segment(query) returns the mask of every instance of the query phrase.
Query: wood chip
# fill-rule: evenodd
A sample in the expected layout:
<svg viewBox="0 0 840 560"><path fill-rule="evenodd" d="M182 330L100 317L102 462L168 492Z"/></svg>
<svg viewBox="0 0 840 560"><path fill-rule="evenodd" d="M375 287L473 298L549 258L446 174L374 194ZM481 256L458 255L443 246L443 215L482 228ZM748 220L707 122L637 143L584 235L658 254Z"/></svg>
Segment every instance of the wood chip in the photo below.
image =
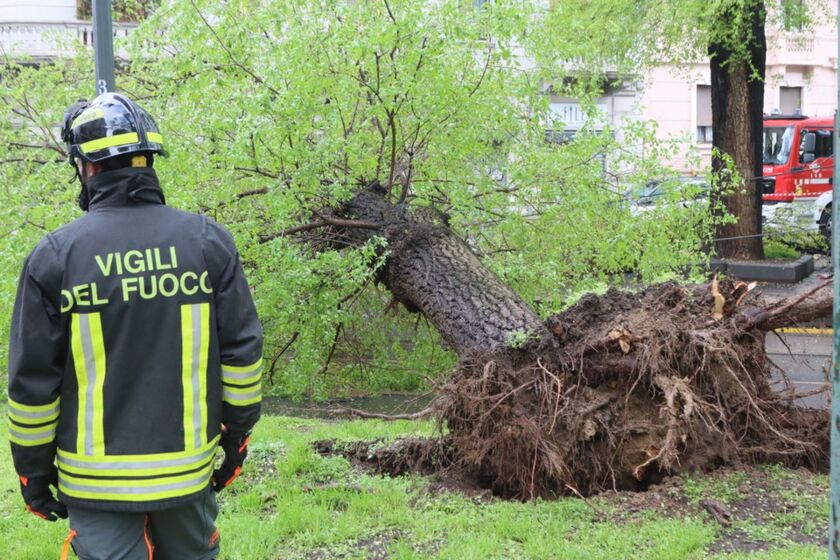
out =
<svg viewBox="0 0 840 560"><path fill-rule="evenodd" d="M714 299L714 303L712 313L712 317L715 321L719 321L723 319L723 310L726 300L719 290L719 285L717 277L716 275L712 281L710 287L710 291Z"/></svg>
<svg viewBox="0 0 840 560"><path fill-rule="evenodd" d="M720 501L712 499L702 499L699 503L717 522L726 527L731 526L732 520L731 522L732 515L730 510Z"/></svg>
<svg viewBox="0 0 840 560"><path fill-rule="evenodd" d="M614 329L609 332L608 337L611 340L617 340L621 349L624 354L629 354L631 347L630 343L632 339L630 332L623 328L620 329Z"/></svg>

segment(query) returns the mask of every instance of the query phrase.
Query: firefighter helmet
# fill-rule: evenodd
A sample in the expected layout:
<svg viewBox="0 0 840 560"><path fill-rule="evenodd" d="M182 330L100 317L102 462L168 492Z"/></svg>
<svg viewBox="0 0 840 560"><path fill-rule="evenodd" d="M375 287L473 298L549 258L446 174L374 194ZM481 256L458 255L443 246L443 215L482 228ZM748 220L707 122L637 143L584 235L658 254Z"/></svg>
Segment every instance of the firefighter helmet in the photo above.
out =
<svg viewBox="0 0 840 560"><path fill-rule="evenodd" d="M150 152L165 155L161 135L154 120L144 109L121 94L108 91L89 102L82 100L73 104L65 111L62 129L62 140L66 142L71 164L75 165L74 160L78 158L94 163L113 157L136 152Z"/></svg>

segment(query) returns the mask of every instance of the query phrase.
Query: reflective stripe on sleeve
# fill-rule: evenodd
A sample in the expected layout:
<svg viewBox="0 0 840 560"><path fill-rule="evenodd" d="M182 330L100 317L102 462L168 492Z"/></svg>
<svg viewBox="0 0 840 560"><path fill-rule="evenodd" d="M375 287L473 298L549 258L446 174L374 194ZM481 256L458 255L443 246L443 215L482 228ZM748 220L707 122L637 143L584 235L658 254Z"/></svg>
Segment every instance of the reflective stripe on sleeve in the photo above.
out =
<svg viewBox="0 0 840 560"><path fill-rule="evenodd" d="M43 405L24 405L9 398L8 405L8 416L18 424L42 424L56 419L59 414L60 399L56 399L54 402Z"/></svg>
<svg viewBox="0 0 840 560"><path fill-rule="evenodd" d="M249 387L234 387L223 384L223 401L234 406L245 406L257 403L261 401L261 385L257 384Z"/></svg>
<svg viewBox="0 0 840 560"><path fill-rule="evenodd" d="M58 421L40 426L32 427L25 427L15 424L10 421L8 434L11 441L19 445L28 447L46 444L55 441Z"/></svg>
<svg viewBox="0 0 840 560"><path fill-rule="evenodd" d="M261 377L263 360L262 358L253 364L246 366L234 366L222 364L222 382L227 385L248 386L260 381Z"/></svg>
<svg viewBox="0 0 840 560"><path fill-rule="evenodd" d="M73 313L71 321L71 347L78 388L77 450L89 456L104 454L104 386L106 371L106 361L100 312L85 314Z"/></svg>
<svg viewBox="0 0 840 560"><path fill-rule="evenodd" d="M209 303L181 305L182 360L183 409L184 409L183 421L185 449L199 449L206 443L207 421L207 404L206 391L207 363L209 340Z"/></svg>

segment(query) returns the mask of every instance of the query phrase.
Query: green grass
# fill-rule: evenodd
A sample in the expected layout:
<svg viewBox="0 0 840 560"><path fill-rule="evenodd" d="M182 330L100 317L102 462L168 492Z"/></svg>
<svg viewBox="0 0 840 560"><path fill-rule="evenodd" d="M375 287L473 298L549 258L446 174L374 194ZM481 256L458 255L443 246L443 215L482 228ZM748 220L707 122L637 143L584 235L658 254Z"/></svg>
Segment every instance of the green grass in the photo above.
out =
<svg viewBox="0 0 840 560"><path fill-rule="evenodd" d="M764 248L765 258L776 260L795 260L806 253L825 253L830 251L829 244L821 233L813 232L798 232L794 229L782 232L771 232L764 240Z"/></svg>
<svg viewBox="0 0 840 560"><path fill-rule="evenodd" d="M781 259L795 260L801 256L801 252L794 248L771 238L766 238L764 241L764 246L765 258L770 259Z"/></svg>
<svg viewBox="0 0 840 560"><path fill-rule="evenodd" d="M778 497L791 506L763 522L745 521L738 528L770 545L769 551L752 554L710 552L723 530L697 507L679 517L652 508L626 515L609 497L592 499L593 508L580 499L539 500L533 503L507 502L448 491L431 491L428 477L382 478L361 473L343 458L320 456L312 450L311 441L330 438L350 440L433 434L432 422L398 422L356 421L332 423L269 416L261 421L255 432L245 473L232 487L219 495L222 509L218 522L224 548L219 560L246 559L435 559L692 560L808 560L825 557L825 552L812 545L798 545L777 536L787 524L812 524L818 532L825 526L826 501L784 487L804 474L776 467L766 467L764 475L782 488ZM67 529L66 522L46 523L24 512L8 452L0 461L0 558L18 560L56 558ZM735 473L723 479L692 477L680 489L689 506L710 495L725 503L737 504L750 480ZM6 434L1 435L0 444L7 447Z"/></svg>

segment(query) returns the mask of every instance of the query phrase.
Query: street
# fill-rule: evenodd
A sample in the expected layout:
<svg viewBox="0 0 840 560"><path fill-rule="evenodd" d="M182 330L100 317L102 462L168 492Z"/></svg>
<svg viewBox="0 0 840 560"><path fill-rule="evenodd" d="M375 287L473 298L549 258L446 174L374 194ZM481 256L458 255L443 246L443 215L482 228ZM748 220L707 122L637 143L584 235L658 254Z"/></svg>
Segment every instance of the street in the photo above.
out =
<svg viewBox="0 0 840 560"><path fill-rule="evenodd" d="M782 376L779 370L785 372L793 382L798 394L814 392L826 386L831 362L833 339L832 330L827 328L790 328L780 332L767 334L766 345L767 356L774 366L773 376L780 389ZM828 390L818 394L802 397L797 401L801 406L828 408Z"/></svg>

